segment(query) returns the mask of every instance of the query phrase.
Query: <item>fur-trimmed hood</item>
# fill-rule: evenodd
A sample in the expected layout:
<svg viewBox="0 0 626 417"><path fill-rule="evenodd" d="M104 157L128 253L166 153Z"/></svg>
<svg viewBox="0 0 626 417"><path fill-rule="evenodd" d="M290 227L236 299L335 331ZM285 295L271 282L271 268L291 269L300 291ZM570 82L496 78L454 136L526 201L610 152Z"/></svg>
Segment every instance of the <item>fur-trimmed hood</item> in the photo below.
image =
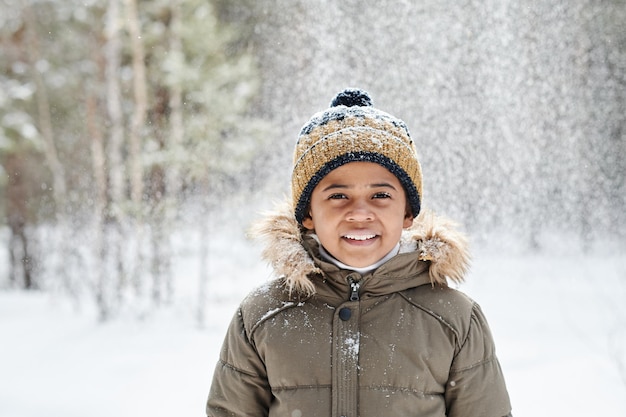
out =
<svg viewBox="0 0 626 417"><path fill-rule="evenodd" d="M261 220L254 224L250 232L252 237L264 240L265 244L262 256L273 268L277 275L284 278L285 285L290 293L296 293L306 297L316 293L316 289L311 277L322 272L320 268L305 246L304 241L307 232L303 230L296 220L290 205L287 203L279 206L275 211L267 213ZM449 281L456 283L462 282L469 267L470 258L467 239L464 234L458 231L456 223L429 210L422 210L410 228L403 230L400 253L412 252L420 261L431 262L428 267L430 282L435 286L447 286Z"/></svg>

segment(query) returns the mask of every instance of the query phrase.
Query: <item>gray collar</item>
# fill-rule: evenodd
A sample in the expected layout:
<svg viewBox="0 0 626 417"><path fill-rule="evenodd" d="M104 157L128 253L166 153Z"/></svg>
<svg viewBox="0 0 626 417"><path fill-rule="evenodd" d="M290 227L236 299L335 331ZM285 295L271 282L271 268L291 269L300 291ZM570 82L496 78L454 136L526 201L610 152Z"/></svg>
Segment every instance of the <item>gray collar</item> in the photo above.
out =
<svg viewBox="0 0 626 417"><path fill-rule="evenodd" d="M324 261L325 260L337 266L338 268L346 270L351 270L357 272L362 275L364 275L376 269L398 254L400 250L400 243L398 242L392 250L386 255L381 259L373 264L365 267L354 267L343 263L338 260L325 250L325 249L320 243L319 248L320 255ZM316 235L312 236L319 242L319 240Z"/></svg>

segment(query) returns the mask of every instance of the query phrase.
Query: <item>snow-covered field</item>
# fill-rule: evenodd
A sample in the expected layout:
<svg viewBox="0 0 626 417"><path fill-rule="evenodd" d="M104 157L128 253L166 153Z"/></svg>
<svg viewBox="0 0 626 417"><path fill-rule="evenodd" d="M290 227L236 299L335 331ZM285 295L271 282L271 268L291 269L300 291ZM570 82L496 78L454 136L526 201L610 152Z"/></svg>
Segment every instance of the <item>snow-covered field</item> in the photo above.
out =
<svg viewBox="0 0 626 417"><path fill-rule="evenodd" d="M211 282L206 324L199 328L194 319L193 294L181 295L177 302L144 318L119 318L104 324L98 323L89 303L84 302L78 307L62 297L49 294L0 291L0 417L61 417L202 416L211 376L226 326L240 298L253 286L268 278L267 269L253 262L248 265L222 256L212 269L220 274ZM601 257L564 256L556 258L537 255L513 257L477 256L467 283L460 287L480 303L490 321L509 388L516 417L588 416L626 416L626 276L626 261L617 256Z"/></svg>

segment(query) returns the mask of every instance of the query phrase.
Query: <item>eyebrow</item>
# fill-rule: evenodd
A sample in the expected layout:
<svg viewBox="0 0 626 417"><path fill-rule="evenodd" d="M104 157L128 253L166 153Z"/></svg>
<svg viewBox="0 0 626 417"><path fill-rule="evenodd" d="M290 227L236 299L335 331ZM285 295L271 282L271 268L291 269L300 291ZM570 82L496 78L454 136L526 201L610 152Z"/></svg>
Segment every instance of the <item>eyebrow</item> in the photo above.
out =
<svg viewBox="0 0 626 417"><path fill-rule="evenodd" d="M372 183L374 184L370 184L366 187L371 188L390 188L393 190L398 190L392 184L388 183ZM351 186L343 184L330 184L321 191L328 191L334 189L347 189L352 188Z"/></svg>

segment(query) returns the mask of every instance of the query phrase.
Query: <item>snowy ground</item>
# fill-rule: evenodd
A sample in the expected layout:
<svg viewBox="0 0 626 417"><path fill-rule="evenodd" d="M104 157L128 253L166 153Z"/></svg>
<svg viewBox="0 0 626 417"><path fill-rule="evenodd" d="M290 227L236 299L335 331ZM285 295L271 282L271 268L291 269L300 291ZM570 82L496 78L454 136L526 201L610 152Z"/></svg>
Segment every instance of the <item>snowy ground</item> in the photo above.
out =
<svg viewBox="0 0 626 417"><path fill-rule="evenodd" d="M117 320L98 325L93 311L83 303L79 311L66 300L40 293L0 292L0 417L59 417L202 416L211 376L225 328L239 300L254 284L252 279L240 278L257 275L256 283L267 278L267 270L262 267L239 264L223 259L221 282L213 282L207 323L201 329L194 323L190 298L142 319ZM481 304L490 321L511 395L516 417L626 415L626 308L623 301L626 297L626 263L618 257L602 258L562 257L554 260L543 256L510 258L479 256L474 263L472 275L461 288ZM223 265L229 264L240 269L229 271Z"/></svg>

